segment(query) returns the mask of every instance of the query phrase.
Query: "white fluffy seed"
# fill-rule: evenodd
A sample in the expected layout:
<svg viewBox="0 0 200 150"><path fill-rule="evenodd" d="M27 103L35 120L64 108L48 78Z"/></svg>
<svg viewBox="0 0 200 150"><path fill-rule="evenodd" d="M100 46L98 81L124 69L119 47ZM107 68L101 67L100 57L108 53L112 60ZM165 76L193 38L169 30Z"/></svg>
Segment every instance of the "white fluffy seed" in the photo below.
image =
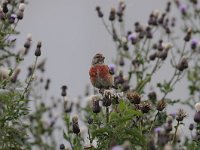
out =
<svg viewBox="0 0 200 150"><path fill-rule="evenodd" d="M200 110L200 103L196 103L195 106L196 111L199 112Z"/></svg>

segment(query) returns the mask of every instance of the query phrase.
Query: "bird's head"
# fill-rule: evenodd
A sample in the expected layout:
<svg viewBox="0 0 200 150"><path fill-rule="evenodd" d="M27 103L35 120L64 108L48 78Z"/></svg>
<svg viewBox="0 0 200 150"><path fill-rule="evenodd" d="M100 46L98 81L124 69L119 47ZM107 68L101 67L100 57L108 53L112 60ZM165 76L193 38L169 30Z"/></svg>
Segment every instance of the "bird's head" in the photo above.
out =
<svg viewBox="0 0 200 150"><path fill-rule="evenodd" d="M104 64L104 59L106 58L102 55L104 54L97 53L93 58L92 61L92 65Z"/></svg>

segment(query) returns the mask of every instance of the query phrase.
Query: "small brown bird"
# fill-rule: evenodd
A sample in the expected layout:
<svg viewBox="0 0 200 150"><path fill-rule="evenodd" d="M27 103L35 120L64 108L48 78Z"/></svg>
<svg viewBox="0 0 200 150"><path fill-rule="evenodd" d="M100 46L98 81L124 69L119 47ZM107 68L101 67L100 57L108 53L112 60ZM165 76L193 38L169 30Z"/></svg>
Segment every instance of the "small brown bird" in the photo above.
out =
<svg viewBox="0 0 200 150"><path fill-rule="evenodd" d="M99 89L108 89L113 86L114 82L114 80L111 74L110 73L109 67L108 66L104 64L104 62L105 56L104 58L103 54L98 53L93 57L91 66L89 71L90 79L91 82L93 86Z"/></svg>

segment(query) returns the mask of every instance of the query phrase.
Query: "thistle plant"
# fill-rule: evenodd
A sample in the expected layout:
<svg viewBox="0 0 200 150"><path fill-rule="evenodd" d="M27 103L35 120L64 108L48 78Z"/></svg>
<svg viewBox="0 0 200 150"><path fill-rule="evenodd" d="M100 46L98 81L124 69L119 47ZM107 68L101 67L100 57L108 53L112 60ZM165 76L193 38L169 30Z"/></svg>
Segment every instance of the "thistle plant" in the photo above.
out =
<svg viewBox="0 0 200 150"><path fill-rule="evenodd" d="M165 109L170 105L175 107L174 104L186 104L193 108L198 106L198 98L193 96L197 94L198 88L198 75L197 71L198 57L198 41L192 38L198 36L198 26L194 24L198 23L198 8L197 1L184 2L175 0L176 1L168 1L164 11L155 10L151 12L146 23L143 23L135 21L133 29L127 30L125 27L125 21L124 17L126 9L126 5L124 1L120 1L117 7L110 8L110 14L104 14L103 8L99 6L96 7L97 16L101 19L102 23L116 46L116 57L113 58L113 65L108 65L110 70L108 74L112 75L114 79L112 86L107 87L105 83L109 81L105 71L103 76L103 71L95 74L96 69L90 70L90 78L93 86L99 90L90 100L85 108L83 108L84 112L83 120L88 128L88 143L85 149L147 149L151 150L158 149L176 149L180 148L187 149L198 149L199 142L197 137L199 128L197 124L196 135L188 139L187 134L184 138L180 138L180 133L179 129L183 127L187 128L184 123L187 117L187 112L181 108L173 115ZM170 93L174 93L177 83L188 76L190 95L188 99L177 99L170 97ZM172 68L173 73L169 78L162 81L156 80L156 85L153 77L160 73L160 69L166 67L165 63ZM178 9L182 24L180 27L176 25L176 18L171 15L171 9ZM194 120L198 125L198 108L194 116ZM97 64L99 68L102 63ZM101 77L96 77L97 74ZM83 146L78 149L83 149ZM94 63L94 57L92 62Z"/></svg>

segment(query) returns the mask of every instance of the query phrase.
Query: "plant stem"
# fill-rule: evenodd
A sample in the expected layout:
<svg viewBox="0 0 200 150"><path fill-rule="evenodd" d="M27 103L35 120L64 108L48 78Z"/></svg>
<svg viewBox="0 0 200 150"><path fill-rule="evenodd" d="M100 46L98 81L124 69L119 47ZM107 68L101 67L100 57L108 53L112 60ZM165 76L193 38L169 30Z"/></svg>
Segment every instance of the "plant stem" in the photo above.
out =
<svg viewBox="0 0 200 150"><path fill-rule="evenodd" d="M38 55L35 60L32 72L29 80L25 89L24 90L23 95L22 93L21 98L25 98L24 97L26 93L27 92L32 80L36 67L38 58Z"/></svg>
<svg viewBox="0 0 200 150"><path fill-rule="evenodd" d="M90 142L90 147L92 144L93 140L90 135L89 126L88 128L88 135L89 137L88 138Z"/></svg>
<svg viewBox="0 0 200 150"><path fill-rule="evenodd" d="M109 123L109 107L106 107L106 123Z"/></svg>
<svg viewBox="0 0 200 150"><path fill-rule="evenodd" d="M75 141L76 148L74 148L78 150L79 148L79 146L78 139L79 141L78 134L76 134L76 143Z"/></svg>
<svg viewBox="0 0 200 150"><path fill-rule="evenodd" d="M141 135L143 135L142 122L142 118L140 118L139 123L139 127Z"/></svg>
<svg viewBox="0 0 200 150"><path fill-rule="evenodd" d="M110 35L113 36L113 35L108 26L103 18L102 17L102 22L105 28Z"/></svg>
<svg viewBox="0 0 200 150"><path fill-rule="evenodd" d="M178 128L180 124L180 121L178 121L176 126L175 127L175 132L172 139L171 144L172 145L175 141Z"/></svg>
<svg viewBox="0 0 200 150"><path fill-rule="evenodd" d="M156 63L150 74L152 76L155 72L157 68L158 67L160 62L158 58L156 62Z"/></svg>
<svg viewBox="0 0 200 150"><path fill-rule="evenodd" d="M152 129L158 115L159 115L159 111L158 110L151 125L149 132L150 133Z"/></svg>

